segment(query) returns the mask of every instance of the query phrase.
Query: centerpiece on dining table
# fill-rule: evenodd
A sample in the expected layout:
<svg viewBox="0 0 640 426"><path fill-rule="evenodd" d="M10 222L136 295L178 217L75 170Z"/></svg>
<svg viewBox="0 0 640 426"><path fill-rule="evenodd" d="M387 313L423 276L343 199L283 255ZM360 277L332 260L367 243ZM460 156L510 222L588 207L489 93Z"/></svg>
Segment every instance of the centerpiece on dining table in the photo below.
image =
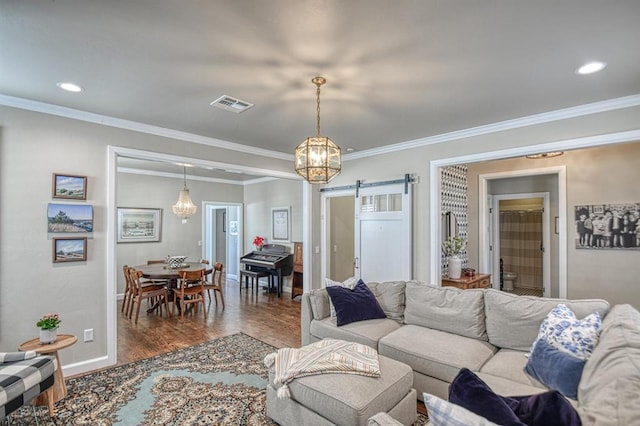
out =
<svg viewBox="0 0 640 426"><path fill-rule="evenodd" d="M166 262L169 269L174 269L183 268L187 266L185 263L187 256L167 256Z"/></svg>

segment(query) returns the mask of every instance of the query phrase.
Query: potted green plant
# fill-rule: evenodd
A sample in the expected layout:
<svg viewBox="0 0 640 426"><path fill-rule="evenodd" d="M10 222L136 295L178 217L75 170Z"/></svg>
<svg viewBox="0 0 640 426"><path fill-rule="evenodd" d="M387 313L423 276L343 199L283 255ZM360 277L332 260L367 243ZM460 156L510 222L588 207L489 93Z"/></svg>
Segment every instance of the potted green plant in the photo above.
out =
<svg viewBox="0 0 640 426"><path fill-rule="evenodd" d="M458 279L461 277L462 269L462 260L460 256L465 249L466 245L466 241L463 237L457 236L452 236L443 243L443 252L448 258L448 277L454 279Z"/></svg>
<svg viewBox="0 0 640 426"><path fill-rule="evenodd" d="M58 314L47 314L42 317L36 324L40 329L40 342L43 344L49 344L55 342L57 336L57 332L59 325L61 321Z"/></svg>

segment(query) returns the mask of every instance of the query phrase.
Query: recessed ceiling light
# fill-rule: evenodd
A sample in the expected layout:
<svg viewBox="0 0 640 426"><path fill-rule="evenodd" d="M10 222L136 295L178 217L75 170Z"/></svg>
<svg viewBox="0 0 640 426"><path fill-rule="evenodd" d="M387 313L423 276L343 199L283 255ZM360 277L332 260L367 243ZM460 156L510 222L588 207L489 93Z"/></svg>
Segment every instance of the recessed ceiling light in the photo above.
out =
<svg viewBox="0 0 640 426"><path fill-rule="evenodd" d="M351 153L355 151L355 148L351 147L347 147L346 150L347 153Z"/></svg>
<svg viewBox="0 0 640 426"><path fill-rule="evenodd" d="M578 74L583 75L592 74L598 72L602 70L608 65L604 62L598 61L593 61L584 64L575 71Z"/></svg>
<svg viewBox="0 0 640 426"><path fill-rule="evenodd" d="M83 90L84 89L80 86L74 83L70 82L58 82L57 85L60 88L66 91L73 92L82 92Z"/></svg>

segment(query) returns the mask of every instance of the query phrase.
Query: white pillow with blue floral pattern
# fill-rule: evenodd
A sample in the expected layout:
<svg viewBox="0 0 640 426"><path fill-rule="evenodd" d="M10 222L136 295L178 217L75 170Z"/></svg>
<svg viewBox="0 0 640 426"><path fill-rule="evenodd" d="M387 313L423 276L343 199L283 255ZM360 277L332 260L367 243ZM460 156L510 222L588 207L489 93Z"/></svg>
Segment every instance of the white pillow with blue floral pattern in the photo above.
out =
<svg viewBox="0 0 640 426"><path fill-rule="evenodd" d="M537 337L532 346L532 352L538 340L543 339L551 346L561 351L580 359L585 360L589 358L594 348L597 344L602 327L602 321L600 315L596 312L589 315L582 319L578 319L573 311L564 304L559 304L552 309L542 323Z"/></svg>

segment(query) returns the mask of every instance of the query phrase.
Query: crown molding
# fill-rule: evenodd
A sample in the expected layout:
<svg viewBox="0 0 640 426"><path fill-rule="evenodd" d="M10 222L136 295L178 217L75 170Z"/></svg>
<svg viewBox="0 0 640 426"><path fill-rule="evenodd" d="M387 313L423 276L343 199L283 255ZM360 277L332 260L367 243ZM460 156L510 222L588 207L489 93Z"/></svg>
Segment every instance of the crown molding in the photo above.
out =
<svg viewBox="0 0 640 426"><path fill-rule="evenodd" d="M626 96L547 112L436 135L348 154L342 156L343 161L347 161L457 140L562 120L615 110L640 106L640 94ZM290 161L294 161L294 155L249 146L223 140L136 122L92 113L31 100L0 94L0 105L2 105L74 119L173 139L191 142L254 155Z"/></svg>
<svg viewBox="0 0 640 426"><path fill-rule="evenodd" d="M260 156L290 161L294 161L294 156L290 154L264 149L195 134L127 120L112 117L41 102L15 97L0 94L0 105L1 105L73 119L116 128L128 130L184 141Z"/></svg>
<svg viewBox="0 0 640 426"><path fill-rule="evenodd" d="M548 112L494 123L432 136L394 144L354 153L343 155L343 161L347 161L362 158L430 145L452 141L530 126L573 118L615 110L640 106L640 94L616 98Z"/></svg>

